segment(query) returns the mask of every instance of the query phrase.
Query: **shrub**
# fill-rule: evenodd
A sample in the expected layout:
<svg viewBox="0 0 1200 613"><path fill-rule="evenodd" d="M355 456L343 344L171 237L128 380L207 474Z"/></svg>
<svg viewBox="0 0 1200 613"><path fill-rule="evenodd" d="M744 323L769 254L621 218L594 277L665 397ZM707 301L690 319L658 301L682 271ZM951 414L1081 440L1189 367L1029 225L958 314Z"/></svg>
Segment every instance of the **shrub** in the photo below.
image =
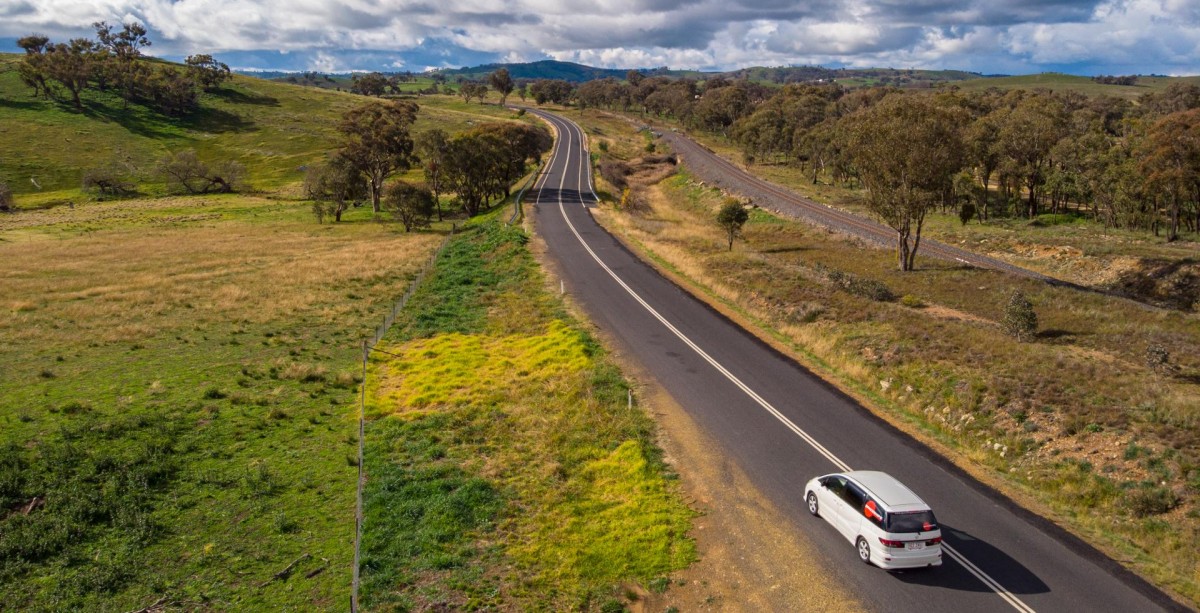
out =
<svg viewBox="0 0 1200 613"><path fill-rule="evenodd" d="M600 176L609 183L619 190L624 190L628 184L627 177L631 171L626 163L608 157L604 157L600 161L598 168Z"/></svg>
<svg viewBox="0 0 1200 613"><path fill-rule="evenodd" d="M1002 324L1005 332L1022 342L1033 337L1038 327L1038 319L1031 303L1020 290L1014 290L1005 306Z"/></svg>
<svg viewBox="0 0 1200 613"><path fill-rule="evenodd" d="M915 308L920 308L925 306L921 299L911 294L906 294L900 298L900 303L906 307Z"/></svg>
<svg viewBox="0 0 1200 613"><path fill-rule="evenodd" d="M387 188L385 199L385 208L391 212L402 224L406 231L430 226L432 216L435 211L435 202L433 193L427 187L400 181Z"/></svg>
<svg viewBox="0 0 1200 613"><path fill-rule="evenodd" d="M849 293L880 302L889 302L895 299L895 295L886 284L876 280L862 277L836 270L830 270L827 275L829 280Z"/></svg>
<svg viewBox="0 0 1200 613"><path fill-rule="evenodd" d="M1170 359L1170 355L1167 349L1161 345L1157 344L1152 344L1147 347L1145 358L1146 365L1154 372L1160 374L1169 374L1173 369Z"/></svg>
<svg viewBox="0 0 1200 613"><path fill-rule="evenodd" d="M1126 493L1124 499L1125 507L1136 517L1141 518L1166 513L1179 504L1180 500L1177 494L1167 487L1157 486L1150 486L1131 490Z"/></svg>

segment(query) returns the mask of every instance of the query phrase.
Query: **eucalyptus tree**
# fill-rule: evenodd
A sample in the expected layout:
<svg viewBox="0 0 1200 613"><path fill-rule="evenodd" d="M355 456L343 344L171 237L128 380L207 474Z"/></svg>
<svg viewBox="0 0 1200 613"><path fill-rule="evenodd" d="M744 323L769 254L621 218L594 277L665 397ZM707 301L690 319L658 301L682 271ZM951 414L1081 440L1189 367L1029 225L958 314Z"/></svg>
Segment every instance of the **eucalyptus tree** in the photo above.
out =
<svg viewBox="0 0 1200 613"><path fill-rule="evenodd" d="M902 271L912 271L926 214L952 192L954 177L964 166L962 138L959 127L964 122L963 110L939 105L927 96L892 93L875 104L863 108L843 120L845 124L846 151L866 191L866 202L870 211L896 232L898 265Z"/></svg>
<svg viewBox="0 0 1200 613"><path fill-rule="evenodd" d="M514 90L514 82L509 73L507 68L501 67L489 75L489 82L492 88L496 90L500 95L500 105L504 107L508 95Z"/></svg>
<svg viewBox="0 0 1200 613"><path fill-rule="evenodd" d="M411 101L373 101L348 111L337 127L344 137L340 151L366 178L369 186L374 212L379 213L384 181L395 172L408 169L416 160L413 140L409 132L417 117L419 106Z"/></svg>

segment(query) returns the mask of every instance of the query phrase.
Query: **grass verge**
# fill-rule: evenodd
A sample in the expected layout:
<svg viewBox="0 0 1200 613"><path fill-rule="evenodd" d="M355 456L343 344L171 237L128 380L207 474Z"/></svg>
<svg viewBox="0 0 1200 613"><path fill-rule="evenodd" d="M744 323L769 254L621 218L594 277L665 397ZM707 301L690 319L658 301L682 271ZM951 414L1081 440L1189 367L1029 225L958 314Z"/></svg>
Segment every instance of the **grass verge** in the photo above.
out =
<svg viewBox="0 0 1200 613"><path fill-rule="evenodd" d="M453 239L429 278L402 313L381 352L373 358L368 378L367 487L362 569L364 606L379 610L463 609L606 610L623 605L630 584L646 585L695 559L694 545L686 536L691 517L654 442L653 422L641 410L627 406L627 384L600 346L567 315L560 302L543 290L544 281L521 230L500 225L494 213Z"/></svg>

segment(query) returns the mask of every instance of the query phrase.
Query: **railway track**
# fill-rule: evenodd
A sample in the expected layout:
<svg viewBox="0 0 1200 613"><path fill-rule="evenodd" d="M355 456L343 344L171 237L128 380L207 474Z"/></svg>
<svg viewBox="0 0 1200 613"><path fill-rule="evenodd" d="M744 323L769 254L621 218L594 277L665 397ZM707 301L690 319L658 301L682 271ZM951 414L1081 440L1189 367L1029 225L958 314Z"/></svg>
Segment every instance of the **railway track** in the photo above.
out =
<svg viewBox="0 0 1200 613"><path fill-rule="evenodd" d="M751 199L756 205L787 217L797 218L883 246L895 246L895 232L890 228L871 220L812 201L786 189L754 176L687 137L675 132L664 132L661 138L669 144L691 170L704 180ZM942 260L979 268L995 270L1056 285L1072 287L1076 285L1000 260L922 237L920 245L921 253Z"/></svg>

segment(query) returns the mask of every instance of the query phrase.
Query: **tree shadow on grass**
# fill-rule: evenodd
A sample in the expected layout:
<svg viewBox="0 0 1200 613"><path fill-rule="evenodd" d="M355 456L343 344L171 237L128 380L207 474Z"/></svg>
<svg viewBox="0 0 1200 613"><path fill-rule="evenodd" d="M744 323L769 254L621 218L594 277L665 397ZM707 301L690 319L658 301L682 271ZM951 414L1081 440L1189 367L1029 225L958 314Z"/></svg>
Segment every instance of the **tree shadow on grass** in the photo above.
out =
<svg viewBox="0 0 1200 613"><path fill-rule="evenodd" d="M167 139L178 136L171 131L171 126L164 122L165 118L152 113L143 107L132 104L125 108L87 101L84 105L84 114L88 116L119 125L130 133L153 139Z"/></svg>
<svg viewBox="0 0 1200 613"><path fill-rule="evenodd" d="M1074 337L1080 336L1080 333L1059 329L1048 329L1037 332L1036 337L1041 340L1055 340L1070 339Z"/></svg>
<svg viewBox="0 0 1200 613"><path fill-rule="evenodd" d="M223 100L232 104L243 104L265 106L279 106L280 104L277 98L270 96L240 91L235 89L225 88L221 88L214 91L206 92L206 94Z"/></svg>
<svg viewBox="0 0 1200 613"><path fill-rule="evenodd" d="M242 132L252 131L255 127L255 122L235 113L223 110L206 107L202 107L196 111L178 120L178 125L196 131L211 133Z"/></svg>
<svg viewBox="0 0 1200 613"><path fill-rule="evenodd" d="M5 98L0 98L0 108L6 108L35 111L44 108L45 101L41 99L17 100Z"/></svg>

